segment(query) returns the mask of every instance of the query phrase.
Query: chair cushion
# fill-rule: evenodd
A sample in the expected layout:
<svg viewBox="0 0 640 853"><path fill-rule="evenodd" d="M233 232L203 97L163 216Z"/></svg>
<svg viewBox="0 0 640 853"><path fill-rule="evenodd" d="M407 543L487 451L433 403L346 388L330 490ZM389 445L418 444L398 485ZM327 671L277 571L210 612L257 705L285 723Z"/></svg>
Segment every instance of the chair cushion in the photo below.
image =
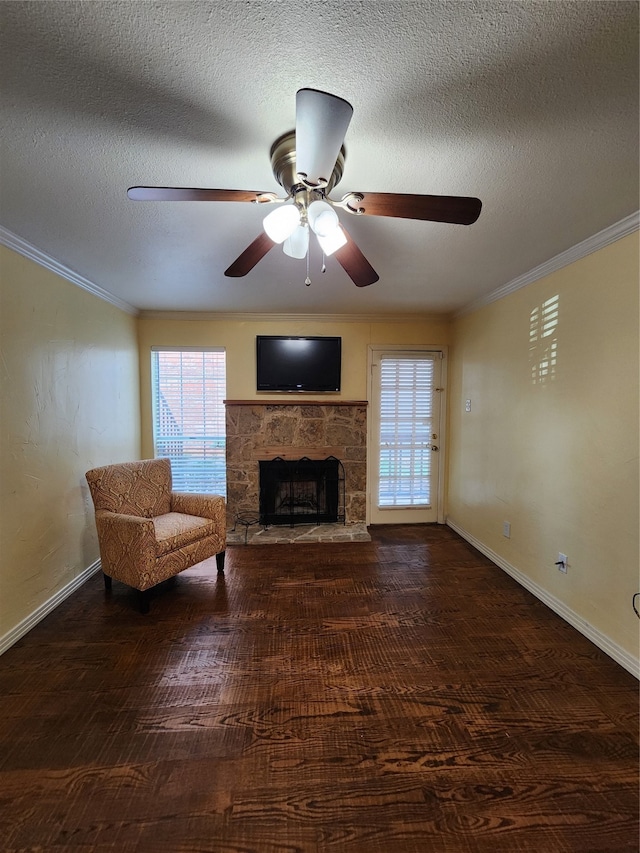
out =
<svg viewBox="0 0 640 853"><path fill-rule="evenodd" d="M86 475L96 510L102 509L114 512L150 518L170 511L172 485L171 464L169 458L160 458L106 466L88 471Z"/></svg>
<svg viewBox="0 0 640 853"><path fill-rule="evenodd" d="M217 533L218 529L215 522L209 519L176 512L169 512L153 518L152 521L154 526L157 545L157 555L162 556L199 540L206 536Z"/></svg>

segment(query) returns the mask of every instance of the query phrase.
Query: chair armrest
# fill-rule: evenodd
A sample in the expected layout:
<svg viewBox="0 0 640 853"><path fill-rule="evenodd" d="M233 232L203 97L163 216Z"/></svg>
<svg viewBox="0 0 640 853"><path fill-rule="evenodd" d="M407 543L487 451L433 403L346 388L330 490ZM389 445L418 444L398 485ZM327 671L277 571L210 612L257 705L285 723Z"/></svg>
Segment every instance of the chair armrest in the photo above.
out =
<svg viewBox="0 0 640 853"><path fill-rule="evenodd" d="M112 566L121 562L124 555L131 557L135 556L136 563L150 569L154 564L156 557L156 542L154 525L152 519L117 513L106 510L98 510L95 514L96 525L100 547L102 561Z"/></svg>
<svg viewBox="0 0 640 853"><path fill-rule="evenodd" d="M221 530L226 530L226 505L224 497L220 495L192 493L171 492L171 511L211 519L218 523Z"/></svg>

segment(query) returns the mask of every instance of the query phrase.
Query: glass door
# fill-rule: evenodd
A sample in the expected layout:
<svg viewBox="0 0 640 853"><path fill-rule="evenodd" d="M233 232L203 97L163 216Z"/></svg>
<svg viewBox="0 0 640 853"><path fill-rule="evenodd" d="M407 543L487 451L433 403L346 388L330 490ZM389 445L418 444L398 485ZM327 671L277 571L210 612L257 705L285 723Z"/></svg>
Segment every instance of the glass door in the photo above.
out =
<svg viewBox="0 0 640 853"><path fill-rule="evenodd" d="M384 350L373 347L371 363L371 405L372 428L371 432L370 497L370 524L433 522L441 521L440 480L441 429L441 375L443 354L439 351L403 350Z"/></svg>

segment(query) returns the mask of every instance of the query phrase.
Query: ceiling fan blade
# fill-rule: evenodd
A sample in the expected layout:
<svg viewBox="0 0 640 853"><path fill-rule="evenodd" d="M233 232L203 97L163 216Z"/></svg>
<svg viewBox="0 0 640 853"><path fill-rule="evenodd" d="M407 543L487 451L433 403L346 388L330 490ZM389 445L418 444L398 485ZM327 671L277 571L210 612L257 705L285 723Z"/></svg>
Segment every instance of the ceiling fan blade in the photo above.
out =
<svg viewBox="0 0 640 853"><path fill-rule="evenodd" d="M276 244L266 233L261 233L240 255L225 271L224 275L230 277L240 277L244 276L251 271L254 267Z"/></svg>
<svg viewBox="0 0 640 853"><path fill-rule="evenodd" d="M343 226L341 226L347 238L347 243L343 246L334 252L333 256L335 257L352 280L359 287L363 287L368 286L378 281L379 277L364 255Z"/></svg>
<svg viewBox="0 0 640 853"><path fill-rule="evenodd" d="M334 95L310 88L303 88L296 92L296 173L306 175L305 181L313 185L325 185L330 179L353 113L353 107L346 101Z"/></svg>
<svg viewBox="0 0 640 853"><path fill-rule="evenodd" d="M147 187L137 186L128 188L127 193L128 198L137 201L217 201L221 202L228 201L252 202L265 193L244 190L187 188L167 187Z"/></svg>
<svg viewBox="0 0 640 853"><path fill-rule="evenodd" d="M351 202L347 197L347 208L354 212L357 208L365 215L394 217L468 225L474 223L479 217L482 206L480 199L469 197L386 193L357 193L363 200Z"/></svg>

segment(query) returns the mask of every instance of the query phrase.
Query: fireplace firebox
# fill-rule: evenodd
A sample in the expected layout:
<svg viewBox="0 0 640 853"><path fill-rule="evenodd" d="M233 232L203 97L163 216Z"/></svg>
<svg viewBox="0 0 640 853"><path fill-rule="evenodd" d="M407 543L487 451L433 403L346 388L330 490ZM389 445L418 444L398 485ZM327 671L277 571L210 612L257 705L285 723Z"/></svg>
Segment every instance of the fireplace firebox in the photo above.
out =
<svg viewBox="0 0 640 853"><path fill-rule="evenodd" d="M319 524L340 522L345 523L345 476L343 464L335 456L320 460L313 460L306 457L293 461L278 457L272 460L259 460L259 503L260 523L266 526L271 525Z"/></svg>

